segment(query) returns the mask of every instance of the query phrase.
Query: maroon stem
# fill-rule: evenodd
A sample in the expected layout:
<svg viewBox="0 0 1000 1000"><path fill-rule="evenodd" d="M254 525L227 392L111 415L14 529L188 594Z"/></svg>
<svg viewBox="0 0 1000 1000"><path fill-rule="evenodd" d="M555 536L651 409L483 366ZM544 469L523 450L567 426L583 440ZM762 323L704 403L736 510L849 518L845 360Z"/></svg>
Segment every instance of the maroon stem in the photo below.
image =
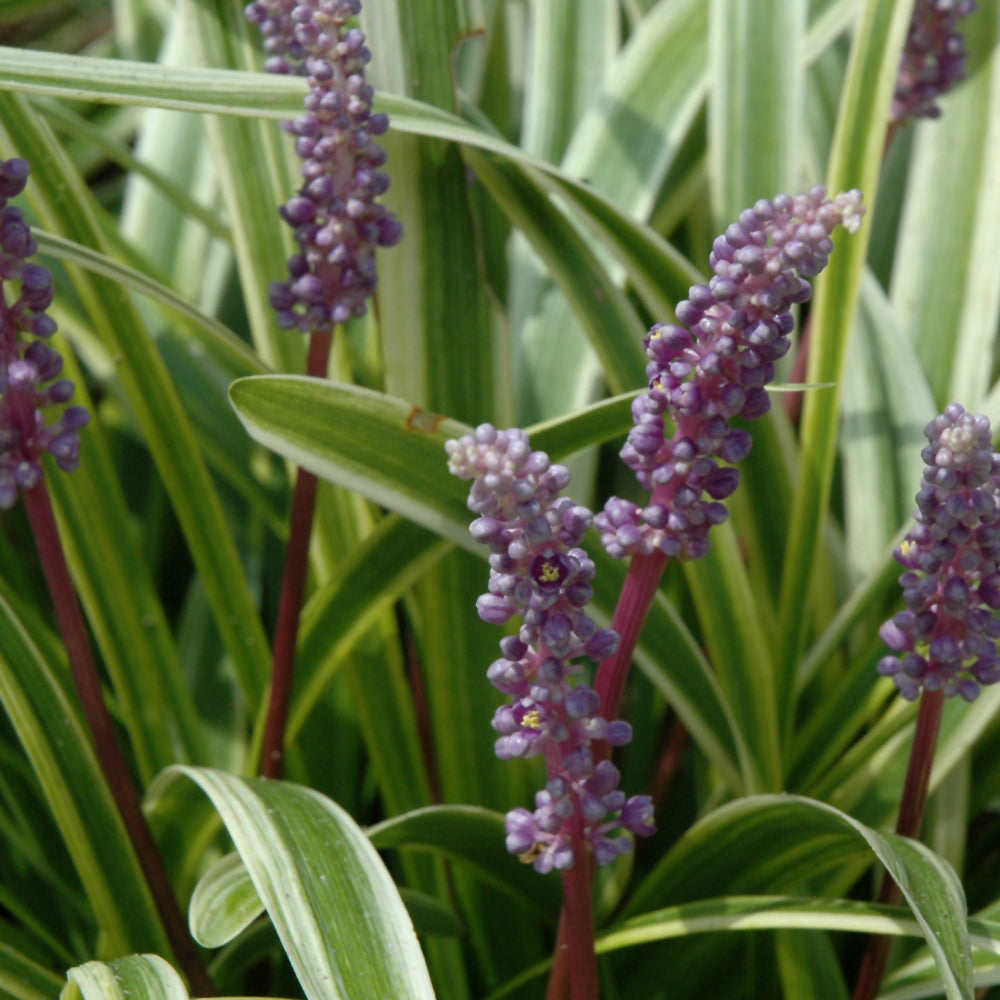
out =
<svg viewBox="0 0 1000 1000"><path fill-rule="evenodd" d="M611 626L620 636L619 645L614 655L600 664L596 675L595 689L601 700L601 714L609 721L617 717L631 661L642 629L660 583L668 557L658 549L651 554L633 556L615 611Z"/></svg>
<svg viewBox="0 0 1000 1000"><path fill-rule="evenodd" d="M633 556L616 608L611 626L621 637L616 653L599 665L595 681L595 689L601 700L601 713L608 721L617 717L631 661L642 629L660 583L668 558L661 550L649 554ZM563 1000L568 996L576 1000L574 972L593 963L593 989L597 990L596 961L593 951L593 926L591 900L592 866L588 863L563 873L564 899L546 1000ZM577 952L583 939L588 940L589 958L585 959ZM577 858L588 857L582 844L574 843L574 851ZM606 744L598 744L606 758L611 750ZM597 996L596 992L579 994L579 998Z"/></svg>
<svg viewBox="0 0 1000 1000"><path fill-rule="evenodd" d="M545 1000L566 1000L569 996L569 968L570 964L569 949L569 935L567 909L565 902L561 909L556 942L553 957L553 965L551 970L546 992ZM565 877L564 879L564 899L566 894Z"/></svg>
<svg viewBox="0 0 1000 1000"><path fill-rule="evenodd" d="M581 810L577 803L572 831L572 844L575 858L579 860L573 868L562 872L564 898L552 970L546 994L546 1000L599 1000L599 982L595 949L592 903L592 865L583 838Z"/></svg>
<svg viewBox="0 0 1000 1000"><path fill-rule="evenodd" d="M914 838L919 836L928 794L930 776L943 712L944 694L940 691L924 691L921 699L913 745L896 830L898 835Z"/></svg>
<svg viewBox="0 0 1000 1000"><path fill-rule="evenodd" d="M944 694L941 690L922 693L914 739L896 829L898 835L914 838L919 836L928 794L929 781L944 706ZM874 1000L880 987L888 961L891 939L884 935L871 936L859 974L853 1000ZM892 904L899 902L902 893L892 878L886 874L879 897L879 903Z"/></svg>
<svg viewBox="0 0 1000 1000"><path fill-rule="evenodd" d="M101 768L139 862L176 959L195 993L206 997L218 995L201 957L176 898L160 853L141 807L141 801L114 731L113 723L102 694L101 685L81 609L70 576L44 477L34 488L23 492L24 502L78 694Z"/></svg>
<svg viewBox="0 0 1000 1000"><path fill-rule="evenodd" d="M574 853L579 862L573 868L563 873L564 909L566 916L566 935L570 996L571 1000L599 1000L599 984L595 947L591 884L592 874L582 835L579 804L576 813L577 822L573 834Z"/></svg>
<svg viewBox="0 0 1000 1000"><path fill-rule="evenodd" d="M419 651L411 629L405 627L402 631L404 639L404 653L407 666L407 675L409 680L423 758L426 762L431 802L439 805L443 800L432 724Z"/></svg>
<svg viewBox="0 0 1000 1000"><path fill-rule="evenodd" d="M272 679L261 761L261 776L279 780L283 772L286 727L293 683L299 623L308 568L308 560L317 488L317 476L299 467L291 507L289 535L273 650ZM316 331L311 334L306 374L315 377L324 377L327 372L333 331Z"/></svg>

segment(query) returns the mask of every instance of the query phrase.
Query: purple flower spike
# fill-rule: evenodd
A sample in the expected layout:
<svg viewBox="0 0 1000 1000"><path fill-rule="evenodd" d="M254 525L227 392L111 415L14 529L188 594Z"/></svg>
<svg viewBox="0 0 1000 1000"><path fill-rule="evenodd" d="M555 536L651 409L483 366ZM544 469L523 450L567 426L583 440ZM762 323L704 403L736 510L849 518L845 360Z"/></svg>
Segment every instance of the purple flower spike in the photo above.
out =
<svg viewBox="0 0 1000 1000"><path fill-rule="evenodd" d="M377 284L375 250L397 244L403 233L398 219L375 199L389 188L389 177L379 169L385 161L385 152L372 138L385 132L389 124L385 114L372 114L373 89L365 82L365 66L371 57L362 32L346 23L360 12L360 0L256 0L245 8L246 17L264 34L270 72L307 76L310 89L303 115L284 126L296 139L296 149L302 160L303 188L281 208L282 218L293 228L300 251L289 260L289 280L272 284L268 294L281 327L305 332L326 331L354 316L362 316Z"/></svg>
<svg viewBox="0 0 1000 1000"><path fill-rule="evenodd" d="M618 789L619 773L609 761L601 760L591 747L596 740L617 747L631 740L631 726L620 720L608 722L601 714L600 696L587 684L571 685L569 678L581 671L572 661L584 655L597 662L614 655L620 639L612 629L600 629L584 610L592 595L594 565L580 545L592 521L592 513L560 494L569 482L569 472L542 452L532 451L526 433L516 429L502 431L484 423L472 434L446 443L451 473L472 482L467 506L477 515L469 533L491 549L489 591L476 602L480 617L492 624L503 624L516 614L523 620L519 632L500 641L502 655L486 672L491 683L511 700L497 710L491 723L499 736L494 747L501 760L544 755L548 778L545 789L537 793L534 813L520 807L507 814L507 848L542 874L576 865L572 828L576 822L597 864L605 865L632 848L622 831L645 837L655 832L649 800L642 796L629 799Z"/></svg>
<svg viewBox="0 0 1000 1000"><path fill-rule="evenodd" d="M877 665L878 673L892 678L905 699L915 701L923 690L940 690L973 701L983 685L1000 681L1000 660L996 641L1000 636L1000 621L991 612L1000 606L1000 456L993 451L988 418L970 414L954 402L924 429L929 442L921 454L927 466L917 498L916 525L893 555L907 570L899 577L907 610L897 614L879 629L884 643L901 656L884 656Z"/></svg>
<svg viewBox="0 0 1000 1000"><path fill-rule="evenodd" d="M907 39L901 58L890 116L893 122L903 122L916 117L937 118L942 112L935 100L966 77L966 53L962 36L957 30L958 22L977 8L973 0L916 0Z"/></svg>
<svg viewBox="0 0 1000 1000"><path fill-rule="evenodd" d="M791 307L808 299L812 289L807 279L824 269L833 246L829 235L838 224L856 232L865 210L858 190L829 199L821 186L806 194L760 201L715 241L710 261L714 274L708 285L692 286L688 299L678 303L675 314L682 325L657 324L646 337L648 391L632 403L634 426L620 455L652 498L646 508L613 497L594 520L606 549L611 556L649 555L657 549L673 559L697 559L709 550L709 528L726 520L727 511L720 501L735 492L740 474L731 466L750 452L750 434L729 424L733 418L755 419L771 407L765 387L775 376L775 363L788 351L793 323ZM673 438L664 437L667 416L677 426Z"/></svg>
<svg viewBox="0 0 1000 1000"><path fill-rule="evenodd" d="M48 450L62 470L72 471L79 463L79 438L77 431L89 421L89 413L84 407L72 406L48 424L42 410L69 402L75 390L72 381L60 377L63 361L57 350L36 337L48 338L56 331L56 324L45 312L53 297L52 275L44 268L26 260L38 250L21 210L7 202L24 190L29 174L29 165L21 158L0 161L0 508L7 509L15 504L20 490L32 489L42 477L42 453ZM18 297L11 298L6 283L20 283Z"/></svg>

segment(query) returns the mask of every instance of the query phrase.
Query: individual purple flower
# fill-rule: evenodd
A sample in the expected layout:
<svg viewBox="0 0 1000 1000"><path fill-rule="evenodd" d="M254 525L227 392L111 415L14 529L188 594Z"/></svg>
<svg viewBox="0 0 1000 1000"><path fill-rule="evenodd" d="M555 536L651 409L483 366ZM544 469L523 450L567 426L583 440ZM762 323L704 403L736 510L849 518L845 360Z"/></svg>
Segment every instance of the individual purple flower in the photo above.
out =
<svg viewBox="0 0 1000 1000"><path fill-rule="evenodd" d="M395 245L403 234L398 218L375 200L389 188L389 176L381 170L386 153L373 139L388 129L387 115L372 113L373 88L365 82L365 67L371 56L360 29L347 27L349 19L360 12L360 0L256 0L246 7L247 19L258 25L265 38L269 72L306 75L310 89L302 115L284 126L296 139L296 151L302 159L303 188L281 208L281 215L293 229L300 251L289 259L289 280L271 284L268 295L281 327L308 332L328 330L351 317L365 315L367 300L377 288L375 248Z"/></svg>
<svg viewBox="0 0 1000 1000"><path fill-rule="evenodd" d="M860 192L853 190L828 200L824 187L816 187L807 194L759 201L714 241L710 262L714 275L707 285L695 285L675 310L680 325L656 324L645 339L649 388L632 403L634 426L620 455L652 497L646 506L613 497L594 521L611 556L648 555L657 549L673 559L697 559L709 551L708 529L726 519L728 511L721 502L737 488L740 473L731 466L748 455L752 442L747 431L730 426L734 417L752 419L763 415L771 405L765 386L775 377L775 363L788 352L793 321L791 307L811 297L809 280L825 267L833 245L829 235L838 224L854 233L865 211ZM676 425L672 437L665 437L667 417Z"/></svg>
<svg viewBox="0 0 1000 1000"><path fill-rule="evenodd" d="M892 677L904 698L915 701L924 689L973 701L982 686L1000 681L1000 656L997 651L1000 622L992 613L1000 608L1000 457L993 449L988 418L970 414L953 402L924 429L929 442L921 454L927 466L917 498L916 525L893 555L906 569L899 579L906 608L884 624L879 632L885 643L900 655L883 657L878 664L879 673Z"/></svg>
<svg viewBox="0 0 1000 1000"><path fill-rule="evenodd" d="M535 810L515 809L507 817L507 847L542 873L570 868L577 862L572 843L574 824L580 824L583 838L598 864L606 864L631 849L631 840L620 836L622 829L644 837L655 832L651 803L647 796L626 797L617 787L620 776L614 765L594 754L594 741L618 747L631 740L631 727L621 720L607 721L601 714L600 696L587 684L570 682L582 669L574 660L584 655L597 662L615 653L619 635L610 629L600 629L584 610L591 599L594 565L580 545L593 520L591 512L561 494L571 479L567 468L552 464L545 453L531 450L527 434L517 429L502 431L484 423L472 434L446 443L450 471L460 478L473 480L467 505L478 516L469 529L475 539L491 548L489 592L476 603L481 619L500 626L519 615L520 630L500 641L501 657L490 666L486 676L510 700L493 715L497 755L504 760L544 755L548 777L547 787L536 795Z"/></svg>
<svg viewBox="0 0 1000 1000"><path fill-rule="evenodd" d="M31 490L42 477L42 453L48 451L62 470L71 471L79 465L79 429L89 421L89 412L81 406L69 406L53 421L43 411L53 406L61 406L73 398L74 384L61 376L63 361L58 352L45 341L57 330L56 323L45 313L53 298L52 276L46 269L29 261L38 248L21 210L7 202L25 189L30 167L24 159L14 158L0 162L0 509L12 508L21 490ZM7 283L19 283L16 298Z"/></svg>
<svg viewBox="0 0 1000 1000"><path fill-rule="evenodd" d="M903 122L916 117L937 118L942 112L935 100L966 77L966 52L962 35L957 30L958 22L977 8L973 0L916 0L907 39L901 57L890 115L892 122Z"/></svg>

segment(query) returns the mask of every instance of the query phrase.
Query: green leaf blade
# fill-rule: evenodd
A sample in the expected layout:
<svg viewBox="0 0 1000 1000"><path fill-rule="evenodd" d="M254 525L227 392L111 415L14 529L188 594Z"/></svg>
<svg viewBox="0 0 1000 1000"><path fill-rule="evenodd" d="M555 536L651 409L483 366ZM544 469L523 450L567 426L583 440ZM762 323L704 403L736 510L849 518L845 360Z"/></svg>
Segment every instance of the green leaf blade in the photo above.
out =
<svg viewBox="0 0 1000 1000"><path fill-rule="evenodd" d="M80 988L85 1000L128 1000L132 997L148 1000L188 1000L188 992L179 976L165 960L154 954L128 956L108 964L101 962L90 962L70 970L68 978Z"/></svg>
<svg viewBox="0 0 1000 1000"><path fill-rule="evenodd" d="M385 996L410 1000L433 1000L434 995L422 954L407 913L395 885L364 832L336 804L313 790L288 783L242 778L209 769L175 767L164 773L164 783L186 776L205 792L218 810L278 934L308 1000L384 1000Z"/></svg>

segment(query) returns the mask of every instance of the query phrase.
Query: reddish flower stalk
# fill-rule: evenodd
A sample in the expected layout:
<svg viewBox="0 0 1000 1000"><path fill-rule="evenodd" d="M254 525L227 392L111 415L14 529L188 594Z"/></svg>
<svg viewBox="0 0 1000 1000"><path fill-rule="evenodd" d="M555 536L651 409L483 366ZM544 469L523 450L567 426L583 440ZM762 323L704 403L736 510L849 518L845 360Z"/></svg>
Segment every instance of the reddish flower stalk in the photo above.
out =
<svg viewBox="0 0 1000 1000"><path fill-rule="evenodd" d="M283 774L285 734L293 684L298 632L306 579L318 481L316 475L299 467L293 495L289 526L289 535L273 649L273 672L261 761L261 776L278 780ZM306 374L315 377L325 377L332 343L332 331L313 333L311 338Z"/></svg>
<svg viewBox="0 0 1000 1000"><path fill-rule="evenodd" d="M572 828L572 842L583 862L562 873L564 899L561 921L565 920L565 953L568 970L569 997L573 1000L599 1000L599 981L595 948L592 897L592 881L593 867L583 849L584 845L582 822L578 818ZM553 995L551 983L546 1000L555 1000L558 994Z"/></svg>
<svg viewBox="0 0 1000 1000"><path fill-rule="evenodd" d="M614 614L611 626L622 638L614 655L599 665L595 687L601 699L602 711L616 716L619 711L628 673L641 631L653 602L669 558L658 549L646 555L637 555L632 558Z"/></svg>
<svg viewBox="0 0 1000 1000"><path fill-rule="evenodd" d="M919 838L929 786L929 780L944 704L944 693L940 691L925 692L921 698L916 730L898 819L895 831L899 836ZM870 939L859 973L852 1000L873 1000L878 994L888 963L892 939L885 935L873 935ZM892 906L900 901L902 893L895 881L886 873L877 902Z"/></svg>
<svg viewBox="0 0 1000 1000"><path fill-rule="evenodd" d="M388 129L388 116L372 113L373 90L365 81L364 68L371 57L361 30L347 27L349 19L360 12L360 0L255 0L246 7L247 19L258 25L265 39L269 72L307 76L309 87L304 114L284 126L296 139L296 150L302 159L303 188L280 209L283 219L294 229L298 252L290 258L288 281L271 283L269 297L280 327L312 334L306 374L325 378L334 325L364 315L377 284L375 248L393 246L403 233L396 217L375 200L389 188L389 177L380 170L386 154L372 139ZM290 517L290 531L273 652L273 670L261 765L262 776L276 778L282 775L286 724L292 690L299 621L306 579L317 483L311 472L298 470Z"/></svg>

